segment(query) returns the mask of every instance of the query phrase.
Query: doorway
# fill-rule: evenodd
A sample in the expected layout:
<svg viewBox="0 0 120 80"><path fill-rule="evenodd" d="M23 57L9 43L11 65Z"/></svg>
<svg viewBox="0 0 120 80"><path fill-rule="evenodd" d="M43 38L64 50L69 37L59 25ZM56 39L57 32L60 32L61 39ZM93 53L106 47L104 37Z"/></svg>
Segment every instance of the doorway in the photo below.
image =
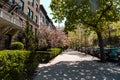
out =
<svg viewBox="0 0 120 80"><path fill-rule="evenodd" d="M11 39L12 41L12 36L10 35L6 35L5 38L5 49L10 49Z"/></svg>

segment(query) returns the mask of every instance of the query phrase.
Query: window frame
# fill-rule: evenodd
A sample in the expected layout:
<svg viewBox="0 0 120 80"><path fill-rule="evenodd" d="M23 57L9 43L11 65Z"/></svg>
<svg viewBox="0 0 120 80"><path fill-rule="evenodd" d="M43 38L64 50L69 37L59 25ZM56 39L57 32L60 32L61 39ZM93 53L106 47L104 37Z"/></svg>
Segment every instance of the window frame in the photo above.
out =
<svg viewBox="0 0 120 80"><path fill-rule="evenodd" d="M34 0L28 0L28 4L30 4L30 5L34 6Z"/></svg>
<svg viewBox="0 0 120 80"><path fill-rule="evenodd" d="M24 11L24 1L22 0L20 0L19 6L20 5L22 11ZM22 2L22 7L21 5Z"/></svg>
<svg viewBox="0 0 120 80"><path fill-rule="evenodd" d="M37 3L36 6L36 12L39 12L39 8Z"/></svg>
<svg viewBox="0 0 120 80"><path fill-rule="evenodd" d="M29 18L33 19L34 14L32 10L28 7L27 9L27 13L29 17Z"/></svg>
<svg viewBox="0 0 120 80"><path fill-rule="evenodd" d="M8 0L8 3L13 4L14 4L15 0Z"/></svg>
<svg viewBox="0 0 120 80"><path fill-rule="evenodd" d="M38 18L35 14L35 22L38 23Z"/></svg>

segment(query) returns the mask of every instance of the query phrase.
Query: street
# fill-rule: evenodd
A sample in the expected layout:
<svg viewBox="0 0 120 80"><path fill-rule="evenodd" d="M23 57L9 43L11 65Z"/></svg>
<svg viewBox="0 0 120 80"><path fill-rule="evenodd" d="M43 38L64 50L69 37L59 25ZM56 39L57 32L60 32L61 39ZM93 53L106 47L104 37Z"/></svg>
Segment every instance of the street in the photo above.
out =
<svg viewBox="0 0 120 80"><path fill-rule="evenodd" d="M37 73L35 75L33 80L120 80L120 65L119 67L118 63L113 63L109 62L103 63L99 61L100 60L92 56L88 55L85 54L77 51L72 50L68 49L70 50L67 50L63 52L54 59L49 62L50 63L43 64L39 64L37 71Z"/></svg>

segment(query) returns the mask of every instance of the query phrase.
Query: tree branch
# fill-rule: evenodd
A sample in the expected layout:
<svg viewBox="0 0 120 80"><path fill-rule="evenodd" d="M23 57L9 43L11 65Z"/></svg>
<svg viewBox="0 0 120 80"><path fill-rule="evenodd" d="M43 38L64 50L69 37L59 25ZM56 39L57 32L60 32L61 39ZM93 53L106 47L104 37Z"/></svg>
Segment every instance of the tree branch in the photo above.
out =
<svg viewBox="0 0 120 80"><path fill-rule="evenodd" d="M94 27L95 29L96 26L91 23L89 23L85 21L82 19L81 20L81 21L89 26Z"/></svg>
<svg viewBox="0 0 120 80"><path fill-rule="evenodd" d="M98 17L98 21L96 22L96 26L106 12L111 8L113 4L111 0L110 1L111 5L107 6L106 9L103 10L99 18Z"/></svg>

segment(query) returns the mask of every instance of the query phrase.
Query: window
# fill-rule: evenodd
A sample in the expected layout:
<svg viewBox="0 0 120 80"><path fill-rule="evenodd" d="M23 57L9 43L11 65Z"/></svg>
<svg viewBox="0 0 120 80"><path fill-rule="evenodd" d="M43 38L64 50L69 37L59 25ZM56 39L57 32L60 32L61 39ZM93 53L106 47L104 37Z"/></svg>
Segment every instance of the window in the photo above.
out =
<svg viewBox="0 0 120 80"><path fill-rule="evenodd" d="M43 16L42 19L43 23L45 23L45 18Z"/></svg>
<svg viewBox="0 0 120 80"><path fill-rule="evenodd" d="M27 12L29 17L33 19L33 11L29 9L31 8L28 8L27 10Z"/></svg>
<svg viewBox="0 0 120 80"><path fill-rule="evenodd" d="M30 11L30 18L34 19L33 18L33 11Z"/></svg>
<svg viewBox="0 0 120 80"><path fill-rule="evenodd" d="M40 17L42 17L42 13L40 11Z"/></svg>
<svg viewBox="0 0 120 80"><path fill-rule="evenodd" d="M37 29L35 27L35 35L37 35Z"/></svg>
<svg viewBox="0 0 120 80"><path fill-rule="evenodd" d="M46 25L49 26L49 23L47 19L46 21Z"/></svg>
<svg viewBox="0 0 120 80"><path fill-rule="evenodd" d="M21 27L23 27L23 19L21 18L18 19L22 22Z"/></svg>
<svg viewBox="0 0 120 80"><path fill-rule="evenodd" d="M38 8L38 4L36 4L36 11L38 12L39 11Z"/></svg>
<svg viewBox="0 0 120 80"><path fill-rule="evenodd" d="M30 8L27 9L28 16L30 16Z"/></svg>
<svg viewBox="0 0 120 80"><path fill-rule="evenodd" d="M13 4L14 2L14 0L8 0L9 3Z"/></svg>
<svg viewBox="0 0 120 80"><path fill-rule="evenodd" d="M20 5L22 12L24 9L24 2L21 0L20 1L19 5Z"/></svg>
<svg viewBox="0 0 120 80"><path fill-rule="evenodd" d="M38 19L37 15L36 17L35 15L35 21L37 24Z"/></svg>
<svg viewBox="0 0 120 80"><path fill-rule="evenodd" d="M39 0L36 1L39 2Z"/></svg>
<svg viewBox="0 0 120 80"><path fill-rule="evenodd" d="M29 4L33 6L34 6L34 0L28 0Z"/></svg>
<svg viewBox="0 0 120 80"><path fill-rule="evenodd" d="M32 32L33 30L33 26L31 24L29 28Z"/></svg>
<svg viewBox="0 0 120 80"><path fill-rule="evenodd" d="M32 32L33 28L33 27L34 26L30 25L30 29Z"/></svg>

